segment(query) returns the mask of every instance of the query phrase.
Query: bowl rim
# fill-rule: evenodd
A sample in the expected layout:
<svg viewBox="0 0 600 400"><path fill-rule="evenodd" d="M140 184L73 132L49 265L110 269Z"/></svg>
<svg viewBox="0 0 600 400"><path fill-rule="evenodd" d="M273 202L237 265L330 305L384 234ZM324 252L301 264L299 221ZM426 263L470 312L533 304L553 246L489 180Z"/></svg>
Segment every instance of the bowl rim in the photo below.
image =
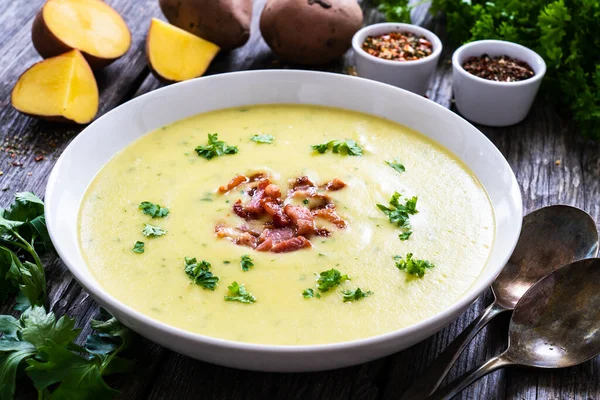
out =
<svg viewBox="0 0 600 400"><path fill-rule="evenodd" d="M60 172L64 167L68 153L80 142L84 140L85 132L93 124L105 119L109 119L115 111L134 107L137 103L141 103L152 97L164 95L188 85L193 86L200 81L225 79L233 75L243 76L250 82L255 75L267 74L304 76L307 80L312 76L326 76L328 81L336 79L352 84L357 79L372 85L374 90L402 90L418 101L428 102L430 106L444 113L451 113L481 134L481 139L491 146L489 150L501 156L501 162L511 172L510 177L511 187L516 185L515 212L520 218L515 218L517 233L509 246L510 250L499 263L499 267L478 285L471 285L462 296L443 311L409 326L377 335L348 341L305 345L284 345L264 344L234 341L187 331L150 317L112 296L92 276L88 277L75 266L71 264L71 259L61 247L61 241L58 236L58 231L54 229L59 218L48 211L52 207L46 207L45 213L50 237L59 256L76 280L92 297L95 301L105 308L118 310L127 316L157 331L164 332L183 339L231 350L268 353L301 354L316 352L331 352L380 345L422 330L436 326L446 317L452 315L456 316L441 326L449 324L492 283L507 263L516 245L521 228L523 211L522 196L516 177L507 161L496 146L484 135L468 121L439 104L408 91L383 83L362 78L336 73L300 70L252 70L225 73L198 78L166 86L141 95L124 103L102 115L75 137L59 157L48 179L44 198L48 205L56 202L55 187L60 181ZM437 332L442 327L436 327L433 332Z"/></svg>
<svg viewBox="0 0 600 400"><path fill-rule="evenodd" d="M467 43L456 49L452 56L452 66L455 71L465 77L474 81L487 84L492 86L503 87L517 87L530 85L536 83L544 77L547 69L545 61L539 54L527 47L514 42L490 39L480 40ZM459 62L458 59L462 52L471 47L475 47L476 46L484 46L489 49L493 49L499 46L506 46L524 51L536 59L541 68L531 78L514 82L506 82L494 81L482 78L472 74L465 70ZM488 53L485 51L480 54Z"/></svg>
<svg viewBox="0 0 600 400"><path fill-rule="evenodd" d="M412 66L437 61L443 49L443 45L439 37L429 30L420 26L413 24L394 22L388 22L369 25L362 28L353 35L352 42L352 47L356 55L364 57L370 61L377 62L383 65L394 66ZM381 28L398 28L398 27L414 33L420 34L428 38L431 42L433 46L433 52L428 56L418 60L399 61L393 60L386 60L372 55L363 50L358 38L364 35L368 36L369 32Z"/></svg>

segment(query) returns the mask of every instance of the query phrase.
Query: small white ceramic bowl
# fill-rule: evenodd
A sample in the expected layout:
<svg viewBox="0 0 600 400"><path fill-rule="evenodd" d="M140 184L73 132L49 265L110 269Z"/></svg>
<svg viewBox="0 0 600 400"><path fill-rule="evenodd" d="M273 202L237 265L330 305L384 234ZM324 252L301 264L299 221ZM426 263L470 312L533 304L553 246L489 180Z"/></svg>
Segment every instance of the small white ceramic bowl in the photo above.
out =
<svg viewBox="0 0 600 400"><path fill-rule="evenodd" d="M546 65L543 59L535 52L521 45L510 42L495 40L482 40L465 44L455 51L452 58L453 72L453 88L456 105L460 114L469 120L484 125L497 127L513 125L522 121L528 113L538 90L546 70ZM506 55L512 58L527 62L535 73L533 77L526 80L515 82L498 82L481 78L467 72L461 65L470 57L479 56L486 54L492 57Z"/></svg>
<svg viewBox="0 0 600 400"><path fill-rule="evenodd" d="M430 80L436 68L438 60L442 50L442 42L435 34L428 30L415 25L400 23L380 23L367 26L355 33L352 40L352 45L354 52L354 62L358 76L374 80L405 89L417 94L424 95L427 90ZM386 60L373 56L362 49L362 44L367 37L380 35L397 31L406 31L423 36L433 44L433 54L419 60L409 61L398 61Z"/></svg>

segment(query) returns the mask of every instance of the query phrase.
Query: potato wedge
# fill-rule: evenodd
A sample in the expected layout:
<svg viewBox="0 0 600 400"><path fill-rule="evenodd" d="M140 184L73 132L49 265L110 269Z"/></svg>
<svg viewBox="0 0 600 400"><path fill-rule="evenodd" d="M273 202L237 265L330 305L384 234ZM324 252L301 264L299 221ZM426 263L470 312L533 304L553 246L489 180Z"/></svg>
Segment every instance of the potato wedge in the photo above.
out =
<svg viewBox="0 0 600 400"><path fill-rule="evenodd" d="M47 0L35 18L32 28L32 39L34 46L40 55L45 58L52 57L62 54L72 49L78 49L88 61L91 67L96 70L106 66L126 53L131 44L131 34L124 20L115 10L101 0Z"/></svg>
<svg viewBox="0 0 600 400"><path fill-rule="evenodd" d="M84 124L92 121L98 111L99 95L96 81L89 65L81 53L77 50L72 50L64 54L44 60L33 65L22 74L17 81L11 93L11 102L14 108L23 113L52 121L69 122Z"/></svg>
<svg viewBox="0 0 600 400"><path fill-rule="evenodd" d="M204 74L213 59L219 51L219 46L183 30L166 22L153 18L147 35L146 50L149 65L152 71L159 79L169 82L182 81L198 77Z"/></svg>

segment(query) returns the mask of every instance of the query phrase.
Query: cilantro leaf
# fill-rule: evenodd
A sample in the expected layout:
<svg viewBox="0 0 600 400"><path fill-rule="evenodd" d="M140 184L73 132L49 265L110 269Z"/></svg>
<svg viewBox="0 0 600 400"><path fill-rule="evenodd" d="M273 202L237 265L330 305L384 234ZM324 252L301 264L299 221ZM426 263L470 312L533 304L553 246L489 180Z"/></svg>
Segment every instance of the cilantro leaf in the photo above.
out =
<svg viewBox="0 0 600 400"><path fill-rule="evenodd" d="M208 144L205 146L197 146L195 150L199 156L209 160L217 156L236 154L240 150L235 146L229 146L224 142L218 140L218 133L208 134Z"/></svg>
<svg viewBox="0 0 600 400"><path fill-rule="evenodd" d="M249 255L242 255L241 258L241 268L243 271L247 271L254 266L253 260L251 259Z"/></svg>
<svg viewBox="0 0 600 400"><path fill-rule="evenodd" d="M313 145L310 147L318 152L318 153L323 154L331 147L332 153L341 154L353 156L363 156L363 149L358 145L356 141L349 139L344 140L334 140L321 144Z"/></svg>
<svg viewBox="0 0 600 400"><path fill-rule="evenodd" d="M145 243L140 241L136 241L132 249L133 252L139 254L144 253L145 249Z"/></svg>
<svg viewBox="0 0 600 400"><path fill-rule="evenodd" d="M355 289L357 290L344 290L342 291L343 297L343 302L346 302L357 301L373 294L373 292L369 291L363 291L359 288Z"/></svg>
<svg viewBox="0 0 600 400"><path fill-rule="evenodd" d="M408 240L408 239L412 233L409 219L410 215L418 213L416 208L417 200L417 196L406 200L404 204L401 204L399 200L402 194L395 192L390 201L390 208L380 204L376 205L388 218L391 223L396 225L404 231L399 236L400 240Z"/></svg>
<svg viewBox="0 0 600 400"><path fill-rule="evenodd" d="M36 347L27 342L15 340L6 340L3 336L0 340L0 399L13 399L15 393L17 372L20 366L25 360L34 356L37 352Z"/></svg>
<svg viewBox="0 0 600 400"><path fill-rule="evenodd" d="M396 171L400 173L405 172L405 168L403 164L399 163L400 162L396 159L392 160L394 161L386 161L384 162Z"/></svg>
<svg viewBox="0 0 600 400"><path fill-rule="evenodd" d="M267 134L256 134L252 136L250 140L251 140L256 143L263 143L268 144L273 143L274 139L275 139L273 135Z"/></svg>
<svg viewBox="0 0 600 400"><path fill-rule="evenodd" d="M250 293L245 289L244 284L239 284L234 281L229 287L228 285L228 290L231 295L224 296L225 301L237 301L243 303L252 303L256 302L256 298Z"/></svg>
<svg viewBox="0 0 600 400"><path fill-rule="evenodd" d="M422 279L427 269L433 268L436 266L429 261L423 260L413 259L413 254L409 252L404 260L401 256L393 256L396 266L399 270L403 270L410 274L415 275Z"/></svg>
<svg viewBox="0 0 600 400"><path fill-rule="evenodd" d="M320 293L314 291L314 289L310 288L303 290L302 296L306 299L315 297L316 298L321 298L321 297Z"/></svg>
<svg viewBox="0 0 600 400"><path fill-rule="evenodd" d="M149 224L145 224L145 226L143 230L142 229L142 234L147 237L157 237L166 234L166 231L159 227L154 226Z"/></svg>
<svg viewBox="0 0 600 400"><path fill-rule="evenodd" d="M184 262L185 268L185 272L192 281L196 284L206 289L214 291L218 283L219 278L215 276L210 272L211 264L203 259L199 264L195 258L185 257Z"/></svg>
<svg viewBox="0 0 600 400"><path fill-rule="evenodd" d="M333 288L338 286L345 281L351 279L346 275L342 275L340 271L333 268L326 271L321 272L318 276L317 282L318 288L321 292L326 292Z"/></svg>
<svg viewBox="0 0 600 400"><path fill-rule="evenodd" d="M147 201L143 201L138 207L143 213L152 217L153 218L161 218L166 217L169 213L169 209L161 206L159 204L155 204Z"/></svg>

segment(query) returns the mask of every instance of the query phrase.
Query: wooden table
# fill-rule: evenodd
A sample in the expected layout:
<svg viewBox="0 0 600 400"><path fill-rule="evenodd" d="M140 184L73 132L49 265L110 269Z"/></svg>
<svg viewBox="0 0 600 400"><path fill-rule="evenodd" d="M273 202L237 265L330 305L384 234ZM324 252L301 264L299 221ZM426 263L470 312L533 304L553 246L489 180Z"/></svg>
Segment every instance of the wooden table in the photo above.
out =
<svg viewBox="0 0 600 400"><path fill-rule="evenodd" d="M299 374L278 374L240 371L200 362L169 351L140 337L131 352L138 360L135 372L109 380L125 399L210 398L223 399L396 399L453 338L490 303L491 293L487 290L463 315L437 334L405 351L366 364L334 371ZM498 129L480 127L506 157L517 176L527 212L546 205L563 203L579 206L600 222L600 148L598 143L583 141L569 122L559 118L555 110L538 101L525 121L514 127ZM0 205L9 205L16 191L31 191L43 196L47 178L58 156L83 127L53 124L22 115L10 107L10 91L20 73L40 58L30 42L31 22L44 0L13 1L3 0L0 21L0 132L3 139L0 157ZM510 368L492 373L463 392L459 399L600 399L600 359L596 358L580 366L563 370L547 371ZM124 17L132 31L133 45L126 55L97 76L101 94L100 116L129 99L162 86L148 71L144 49L145 36L151 16L162 17L156 0L108 0ZM76 317L84 335L88 334L88 320L98 315L98 306L80 287L58 257L46 259L51 308L59 315L66 314ZM228 54L221 54L210 67L209 74L252 69L294 67L278 63L260 36L257 18L265 0L256 0L252 36L245 46ZM452 371L449 378L453 379L504 349L506 341L508 317L493 322L478 335ZM449 61L452 49L447 46L428 94L429 99L451 108L451 67ZM443 36L443 29L423 9L417 9L414 18ZM363 2L366 24L383 20L369 3ZM347 55L344 60L322 69L343 72L350 63ZM33 394L20 387L21 398ZM0 311L6 313L13 305L3 304Z"/></svg>

